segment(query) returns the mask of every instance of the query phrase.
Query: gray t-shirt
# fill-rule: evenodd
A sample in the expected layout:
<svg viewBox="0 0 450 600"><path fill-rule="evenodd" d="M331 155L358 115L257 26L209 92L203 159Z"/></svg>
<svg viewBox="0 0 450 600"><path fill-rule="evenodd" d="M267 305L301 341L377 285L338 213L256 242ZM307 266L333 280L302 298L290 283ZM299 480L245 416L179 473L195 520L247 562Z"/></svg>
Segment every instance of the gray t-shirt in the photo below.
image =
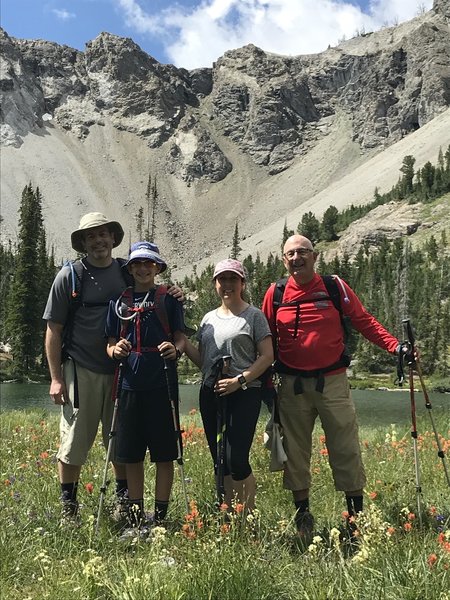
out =
<svg viewBox="0 0 450 600"><path fill-rule="evenodd" d="M202 370L205 385L212 387L214 383L213 367L222 356L231 355L230 373L233 377L241 373L249 367L257 359L257 344L271 334L267 319L260 309L250 305L237 316L226 316L218 314L217 309L209 312L203 317L196 337L200 343ZM261 382L257 379L249 383L249 387L261 387Z"/></svg>
<svg viewBox="0 0 450 600"><path fill-rule="evenodd" d="M105 303L101 306L88 307L80 306L75 312L74 321L71 334L65 349L70 356L82 366L92 371L106 374L114 372L116 364L106 355L105 323L109 300L118 298L126 286L124 282L119 263L115 259L109 267L99 268L91 265L83 258L86 269L83 274L82 295L83 302L92 303ZM72 293L71 270L69 266L64 266L57 275L51 288L43 316L44 320L66 325L68 319Z"/></svg>

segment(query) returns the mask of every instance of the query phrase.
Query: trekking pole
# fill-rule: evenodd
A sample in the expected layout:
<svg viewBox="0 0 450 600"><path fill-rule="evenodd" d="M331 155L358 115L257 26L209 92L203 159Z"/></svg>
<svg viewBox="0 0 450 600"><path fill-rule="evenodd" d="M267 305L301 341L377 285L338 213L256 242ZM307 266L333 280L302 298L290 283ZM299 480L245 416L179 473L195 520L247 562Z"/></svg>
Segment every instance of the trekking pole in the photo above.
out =
<svg viewBox="0 0 450 600"><path fill-rule="evenodd" d="M109 484L108 477L108 470L116 434L116 429L120 396L122 384L122 377L123 363L122 359L116 367L112 391L112 399L114 402L113 415L110 430L108 436L109 438L102 483L100 489L99 505L95 527L95 535L98 535L99 526L106 492ZM130 316L128 316L129 307L126 303L122 301L123 293L115 303L115 312L121 323L120 338L125 338L127 331L129 322L136 318L137 313L135 312ZM144 302L148 295L144 298Z"/></svg>
<svg viewBox="0 0 450 600"><path fill-rule="evenodd" d="M399 364L398 371L401 376L399 376L399 385L402 386L404 379L403 367L402 364L405 359L409 368L409 386L410 396L411 418L411 435L413 442L413 450L415 474L415 483L418 515L419 521L419 525L422 526L422 506L420 472L418 445L418 435L416 419L416 412L415 395L413 373L413 366L414 347L409 343L405 343L401 345L399 355Z"/></svg>
<svg viewBox="0 0 450 600"><path fill-rule="evenodd" d="M177 413L174 399L172 391L169 372L170 368L167 359L164 359L164 369L168 392L169 403L170 403L173 421L174 431L176 437L177 451L177 458L176 460L179 466L179 469L185 503L186 515L189 515L189 504L187 492L186 481L184 471L183 452L179 414Z"/></svg>
<svg viewBox="0 0 450 600"><path fill-rule="evenodd" d="M225 464L226 442L226 421L227 417L226 410L226 398L216 392L217 406L216 444L217 464L216 473L217 500L220 508L224 502L225 496ZM218 361L216 383L223 377L229 376L230 362L232 356L225 355Z"/></svg>
<svg viewBox="0 0 450 600"><path fill-rule="evenodd" d="M105 497L108 485L109 485L108 474L108 470L112 452L114 441L116 434L116 429L118 410L122 379L122 362L120 362L116 369L112 392L112 398L114 398L114 406L112 420L110 430L108 436L109 438L104 470L102 483L100 489L99 503L95 528L95 535L98 535L100 521Z"/></svg>
<svg viewBox="0 0 450 600"><path fill-rule="evenodd" d="M450 487L450 477L446 462L445 452L444 452L439 435L436 428L434 417L432 411L432 407L424 380L421 364L419 358L414 353L415 340L413 330L409 319L404 319L403 322L405 330L411 350L411 363L410 368L411 372L415 368L419 378L425 402L425 406L429 415L435 438L435 440L438 450L437 454L441 461L443 466L444 472L448 486Z"/></svg>

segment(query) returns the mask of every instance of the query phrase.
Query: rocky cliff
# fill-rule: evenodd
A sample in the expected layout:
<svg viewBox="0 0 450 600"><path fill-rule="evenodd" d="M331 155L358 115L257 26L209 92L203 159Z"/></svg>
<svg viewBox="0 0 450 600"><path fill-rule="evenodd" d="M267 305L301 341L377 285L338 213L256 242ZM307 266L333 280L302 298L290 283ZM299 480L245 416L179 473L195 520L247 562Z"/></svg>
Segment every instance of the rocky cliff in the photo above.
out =
<svg viewBox="0 0 450 600"><path fill-rule="evenodd" d="M136 236L134 221L139 206L145 206L145 192L149 174L159 187L156 239L172 262L179 267L215 255L218 246L224 255L237 220L243 237L250 239L299 209L336 182L433 121L450 107L450 12L448 0L436 0L432 11L398 27L361 35L317 55L290 57L273 55L251 45L225 53L211 68L189 71L161 64L142 51L132 40L103 33L87 44L84 52L40 40L18 40L1 31L1 77L2 211L5 221L5 235L13 235L21 189L30 179L43 192L50 239L57 245L57 255L69 252L67 240L80 215L89 210L101 210L123 221L132 239ZM440 145L450 140L448 131L427 142L424 159L435 159ZM394 183L400 164L392 164L387 177L380 174L380 186ZM374 186L358 189L360 203L370 199ZM319 213L330 204L339 204L331 196L316 207ZM267 241L278 246L278 238Z"/></svg>

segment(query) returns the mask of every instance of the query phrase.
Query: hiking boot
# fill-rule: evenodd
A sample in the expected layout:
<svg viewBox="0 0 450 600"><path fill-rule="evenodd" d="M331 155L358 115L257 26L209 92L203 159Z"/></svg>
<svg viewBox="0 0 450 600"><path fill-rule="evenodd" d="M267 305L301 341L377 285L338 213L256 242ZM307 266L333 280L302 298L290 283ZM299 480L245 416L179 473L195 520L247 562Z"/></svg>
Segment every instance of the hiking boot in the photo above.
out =
<svg viewBox="0 0 450 600"><path fill-rule="evenodd" d="M359 533L357 525L353 519L351 520L347 518L345 525L341 530L341 534L340 539L343 546L343 554L348 557L353 555L358 550L360 543Z"/></svg>
<svg viewBox="0 0 450 600"><path fill-rule="evenodd" d="M78 501L68 500L62 502L61 509L61 513L60 526L76 526L80 524L79 507Z"/></svg>
<svg viewBox="0 0 450 600"><path fill-rule="evenodd" d="M297 534L300 539L306 544L311 543L313 537L314 527L314 518L312 514L308 511L298 512L296 513L295 520L297 528Z"/></svg>
<svg viewBox="0 0 450 600"><path fill-rule="evenodd" d="M118 528L123 529L130 525L130 509L129 504L127 498L117 498L115 503L112 508L111 513L111 519Z"/></svg>

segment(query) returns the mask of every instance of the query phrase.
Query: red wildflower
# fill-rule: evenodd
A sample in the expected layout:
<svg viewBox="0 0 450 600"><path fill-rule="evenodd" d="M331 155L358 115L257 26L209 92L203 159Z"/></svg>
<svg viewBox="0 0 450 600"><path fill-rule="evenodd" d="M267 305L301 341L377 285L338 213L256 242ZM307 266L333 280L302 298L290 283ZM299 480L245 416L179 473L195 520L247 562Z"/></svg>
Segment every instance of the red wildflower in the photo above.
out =
<svg viewBox="0 0 450 600"><path fill-rule="evenodd" d="M186 523L187 524L183 524L182 528L182 532L185 536L185 537L189 539L193 539L196 537L196 533L195 532L190 525Z"/></svg>
<svg viewBox="0 0 450 600"><path fill-rule="evenodd" d="M414 513L410 512L407 517L409 521L411 521L415 520L416 517Z"/></svg>
<svg viewBox="0 0 450 600"><path fill-rule="evenodd" d="M378 493L374 491L369 493L369 497L371 500L375 500L376 499L378 494L376 494Z"/></svg>
<svg viewBox="0 0 450 600"><path fill-rule="evenodd" d="M412 529L412 527L411 523L408 522L403 525L404 530L408 532Z"/></svg>
<svg viewBox="0 0 450 600"><path fill-rule="evenodd" d="M427 560L427 563L430 568L436 563L437 559L437 555L433 553L431 554L430 554Z"/></svg>
<svg viewBox="0 0 450 600"><path fill-rule="evenodd" d="M89 494L92 494L94 487L92 483L88 483L84 485L86 490Z"/></svg>
<svg viewBox="0 0 450 600"><path fill-rule="evenodd" d="M45 459L47 459L49 457L49 453L45 451L44 451L40 453L40 458Z"/></svg>
<svg viewBox="0 0 450 600"><path fill-rule="evenodd" d="M240 503L236 503L235 508L235 512L238 514L242 513L244 509L244 504Z"/></svg>
<svg viewBox="0 0 450 600"><path fill-rule="evenodd" d="M328 450L327 448L323 448L320 450L320 454L323 456L328 456Z"/></svg>

